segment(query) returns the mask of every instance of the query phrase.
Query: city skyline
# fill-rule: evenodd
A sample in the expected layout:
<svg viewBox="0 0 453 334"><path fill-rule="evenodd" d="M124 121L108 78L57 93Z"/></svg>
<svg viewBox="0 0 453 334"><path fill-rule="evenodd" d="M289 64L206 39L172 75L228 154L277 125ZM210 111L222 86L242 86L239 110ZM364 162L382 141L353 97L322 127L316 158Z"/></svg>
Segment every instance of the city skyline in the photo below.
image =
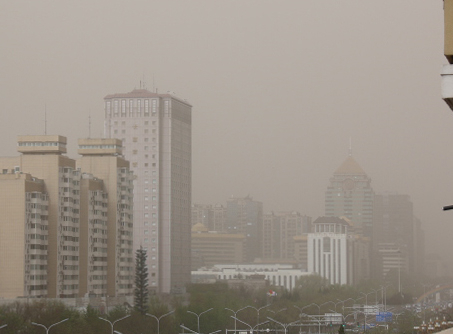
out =
<svg viewBox="0 0 453 334"><path fill-rule="evenodd" d="M453 232L451 213L440 210L453 200L452 182L449 177L453 159L446 149L452 138L450 128L453 115L440 96L440 69L446 62L443 52L443 3L415 0L368 2L353 0L346 2L288 1L284 5L267 1L170 1L158 4L139 0L126 3L89 2L85 0L70 4L44 0L38 4L6 3L0 17L0 33L5 51L2 55L1 101L3 110L1 114L0 156L13 156L16 134L65 133L70 140L68 147L69 157L77 151L75 140L80 137L100 137L103 132L103 98L106 94L129 91L140 86L163 93L169 90L193 104L193 202L221 202L225 197L250 195L266 204L268 210L296 210L316 218L324 212L324 190L333 171L344 159L351 136L354 156L372 180L375 192L396 191L411 196L417 216L427 225L427 250L448 253L452 250L448 238Z"/></svg>

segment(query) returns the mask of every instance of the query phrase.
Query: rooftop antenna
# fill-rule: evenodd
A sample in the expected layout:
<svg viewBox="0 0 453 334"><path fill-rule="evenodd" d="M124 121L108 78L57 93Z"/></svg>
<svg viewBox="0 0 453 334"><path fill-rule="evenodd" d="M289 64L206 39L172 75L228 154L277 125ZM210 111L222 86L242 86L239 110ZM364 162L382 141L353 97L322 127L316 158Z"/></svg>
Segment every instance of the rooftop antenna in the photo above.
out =
<svg viewBox="0 0 453 334"><path fill-rule="evenodd" d="M155 81L154 72L153 74L153 92L154 92L158 93L157 92L155 88Z"/></svg>
<svg viewBox="0 0 453 334"><path fill-rule="evenodd" d="M146 89L145 75L144 72L142 76L143 84L143 89Z"/></svg>
<svg viewBox="0 0 453 334"><path fill-rule="evenodd" d="M89 133L88 138L91 138L91 111L89 111Z"/></svg>
<svg viewBox="0 0 453 334"><path fill-rule="evenodd" d="M44 134L47 135L47 113L46 102L45 104L45 119L44 121L45 125Z"/></svg>
<svg viewBox="0 0 453 334"><path fill-rule="evenodd" d="M349 156L352 156L352 139L350 136L349 141Z"/></svg>

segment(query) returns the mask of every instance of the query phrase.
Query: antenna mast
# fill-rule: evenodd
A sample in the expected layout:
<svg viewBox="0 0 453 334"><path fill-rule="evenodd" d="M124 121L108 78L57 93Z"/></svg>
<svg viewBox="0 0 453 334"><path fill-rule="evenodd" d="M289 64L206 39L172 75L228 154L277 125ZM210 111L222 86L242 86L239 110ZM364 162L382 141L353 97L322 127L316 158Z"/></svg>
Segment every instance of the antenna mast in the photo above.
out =
<svg viewBox="0 0 453 334"><path fill-rule="evenodd" d="M91 111L89 114L89 133L88 138L91 138Z"/></svg>
<svg viewBox="0 0 453 334"><path fill-rule="evenodd" d="M350 136L349 141L349 156L352 156L352 139Z"/></svg>
<svg viewBox="0 0 453 334"><path fill-rule="evenodd" d="M44 134L47 135L47 113L46 102L45 104L45 119L44 121L45 125Z"/></svg>

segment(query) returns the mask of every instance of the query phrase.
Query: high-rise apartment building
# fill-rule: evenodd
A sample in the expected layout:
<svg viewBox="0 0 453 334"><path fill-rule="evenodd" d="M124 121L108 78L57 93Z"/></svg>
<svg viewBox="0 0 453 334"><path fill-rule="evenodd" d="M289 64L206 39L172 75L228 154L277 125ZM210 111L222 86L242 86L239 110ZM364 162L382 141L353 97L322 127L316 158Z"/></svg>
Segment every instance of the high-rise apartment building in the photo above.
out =
<svg viewBox="0 0 453 334"><path fill-rule="evenodd" d="M263 212L263 206L262 202L255 201L249 196L242 198L238 198L232 197L227 200L226 223L228 233L238 233L245 234L246 238L246 261L253 262L256 258L260 258L262 255L262 248L261 244L262 236Z"/></svg>
<svg viewBox="0 0 453 334"><path fill-rule="evenodd" d="M88 138L78 140L79 147L78 152L82 156L77 162L77 166L82 172L92 174L103 181L102 193L96 187L86 196L90 196L90 204L89 209L94 209L92 216L81 224L88 223L88 228L94 233L101 233L101 235L94 235L89 239L92 244L87 247L90 268L98 268L101 262L107 261L107 295L112 296L121 296L133 294L134 269L135 255L133 248L133 178L132 173L129 169L129 162L122 157L122 148L121 141L117 139L106 139ZM102 222L94 215L106 212L106 221ZM96 197L106 197L106 203L103 199L96 201ZM93 207L97 205L103 206L97 210Z"/></svg>
<svg viewBox="0 0 453 334"><path fill-rule="evenodd" d="M130 161L135 176L134 185L134 249L141 247L147 250L148 256L147 260L150 287L160 292L181 292L190 281L191 204L191 104L170 94L157 94L144 89L136 89L129 93L109 95L105 97L105 137L110 138L118 138L122 140L125 158Z"/></svg>
<svg viewBox="0 0 453 334"><path fill-rule="evenodd" d="M2 208L0 246L4 251L0 253L0 266L9 268L0 272L0 297L33 297L70 298L83 296L89 293L101 296L132 295L133 272L132 235L132 216L130 210L132 203L132 177L128 170L128 162L112 154L101 139L94 143L89 140L81 143L94 146L81 148L80 153L84 154L80 168L76 168L76 161L63 155L66 151L66 138L61 136L45 135L41 136L19 136L18 145L19 157L0 157L0 194ZM98 173L104 180L88 172ZM127 194L123 201L123 194Z"/></svg>
<svg viewBox="0 0 453 334"><path fill-rule="evenodd" d="M3 170L0 179L0 269L0 296L4 298L15 298L19 296L40 297L47 297L47 279L48 273L47 269L48 245L48 211L49 201L43 180L37 179L28 174L23 174L3 165Z"/></svg>
<svg viewBox="0 0 453 334"><path fill-rule="evenodd" d="M335 171L325 194L325 216L347 217L352 223L356 232L370 238L372 237L373 211L373 203L374 193L371 184L371 180L351 155L351 153L339 168Z"/></svg>

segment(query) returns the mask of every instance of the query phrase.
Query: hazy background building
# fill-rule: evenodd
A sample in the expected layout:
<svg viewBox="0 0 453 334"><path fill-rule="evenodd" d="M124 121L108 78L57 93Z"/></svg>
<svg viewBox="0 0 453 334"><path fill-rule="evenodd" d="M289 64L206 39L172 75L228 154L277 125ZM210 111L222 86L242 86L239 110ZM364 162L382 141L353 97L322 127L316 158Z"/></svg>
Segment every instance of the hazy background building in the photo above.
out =
<svg viewBox="0 0 453 334"><path fill-rule="evenodd" d="M111 94L105 97L105 136L109 138L120 138L123 144L125 158L131 162L131 169L135 174L134 189L134 250L142 246L148 253L147 261L150 287L161 292L181 292L190 281L191 196L191 111L192 107L189 103L170 94L158 94L145 89L136 89L128 93Z"/></svg>
<svg viewBox="0 0 453 334"><path fill-rule="evenodd" d="M413 203L408 195L388 192L381 194L377 194L374 198L373 221L373 253L375 265L375 274L384 279L389 270L397 268L400 263L401 269L413 277L417 275L419 278L423 271L424 257L424 234L421 228L421 222L414 215ZM396 258L390 261L386 259L389 258Z"/></svg>
<svg viewBox="0 0 453 334"><path fill-rule="evenodd" d="M373 201L374 193L371 184L371 180L360 166L355 160L350 152L347 158L335 172L325 193L325 216L347 217L352 223L356 232L365 236L371 238L372 234L373 214Z"/></svg>
<svg viewBox="0 0 453 334"><path fill-rule="evenodd" d="M201 267L211 267L216 264L223 264L244 263L245 257L245 249L246 237L242 234L231 234L223 232L209 231L202 223L198 223L192 227L192 247L192 253L201 260L192 264L192 270L198 269Z"/></svg>
<svg viewBox="0 0 453 334"><path fill-rule="evenodd" d="M252 197L248 196L244 198L232 197L227 200L226 217L226 230L230 233L238 233L246 235L246 262L253 262L256 258L260 258L262 253L261 243L262 241L263 207L262 202L254 201Z"/></svg>

